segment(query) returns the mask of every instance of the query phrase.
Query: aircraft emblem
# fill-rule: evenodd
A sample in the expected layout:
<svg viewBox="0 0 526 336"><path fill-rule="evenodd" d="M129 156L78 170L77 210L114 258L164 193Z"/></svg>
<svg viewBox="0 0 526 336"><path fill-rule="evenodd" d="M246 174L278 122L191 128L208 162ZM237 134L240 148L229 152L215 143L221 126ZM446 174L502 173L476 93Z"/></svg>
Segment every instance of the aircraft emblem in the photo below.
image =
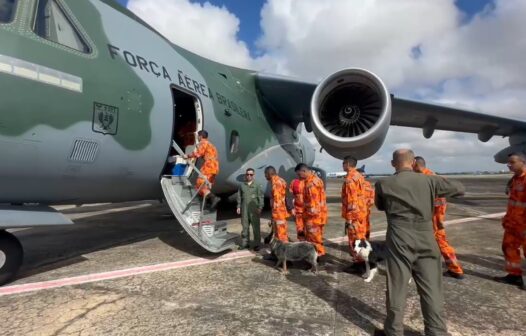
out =
<svg viewBox="0 0 526 336"><path fill-rule="evenodd" d="M113 135L117 134L118 119L119 109L116 107L100 103L94 102L93 117L92 128L94 132L105 134L109 134Z"/></svg>

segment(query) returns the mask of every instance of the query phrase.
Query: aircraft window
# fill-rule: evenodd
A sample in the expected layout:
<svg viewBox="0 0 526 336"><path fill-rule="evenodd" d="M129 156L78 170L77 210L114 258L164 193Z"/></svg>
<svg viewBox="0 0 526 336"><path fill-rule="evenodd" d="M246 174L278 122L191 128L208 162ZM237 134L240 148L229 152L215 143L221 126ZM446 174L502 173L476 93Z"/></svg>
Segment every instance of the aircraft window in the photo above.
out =
<svg viewBox="0 0 526 336"><path fill-rule="evenodd" d="M35 26L35 33L43 38L85 53L89 53L90 51L89 47L83 40L79 32L69 19L64 11L56 0L40 0L38 4Z"/></svg>
<svg viewBox="0 0 526 336"><path fill-rule="evenodd" d="M233 154L238 152L239 148L239 134L236 130L232 131L230 141L230 153Z"/></svg>
<svg viewBox="0 0 526 336"><path fill-rule="evenodd" d="M15 9L15 4L16 0L0 0L0 23L9 23L12 19L14 15Z"/></svg>

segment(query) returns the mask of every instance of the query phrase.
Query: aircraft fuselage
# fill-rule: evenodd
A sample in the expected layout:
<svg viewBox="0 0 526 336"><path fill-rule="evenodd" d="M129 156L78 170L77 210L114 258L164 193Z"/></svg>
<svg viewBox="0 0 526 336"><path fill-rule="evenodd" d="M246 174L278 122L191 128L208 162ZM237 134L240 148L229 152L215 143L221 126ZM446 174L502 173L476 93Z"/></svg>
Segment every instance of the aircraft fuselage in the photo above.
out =
<svg viewBox="0 0 526 336"><path fill-rule="evenodd" d="M256 169L259 180L263 182L263 168L272 163L283 174L290 174L295 164L302 161L313 164L314 151L308 140L263 107L256 91L254 72L226 66L203 58L174 45L136 19L109 2L96 0L84 1L61 0L56 8L47 9L46 15L53 14L58 18L45 24L53 26L70 24L77 37L66 36L68 30L62 28L56 36L42 36L37 33L39 10L35 1L19 1L13 21L0 24L0 148L3 163L0 167L0 181L3 191L0 197L1 203L37 202L49 204L70 203L111 202L162 198L159 180L164 171L175 124L173 89L190 95L198 102L198 126L207 130L220 155L221 166L215 189L219 193L230 193L236 190L240 174L249 166ZM71 40L81 47L71 47ZM60 10L67 19L57 15ZM231 147L234 140L239 145Z"/></svg>

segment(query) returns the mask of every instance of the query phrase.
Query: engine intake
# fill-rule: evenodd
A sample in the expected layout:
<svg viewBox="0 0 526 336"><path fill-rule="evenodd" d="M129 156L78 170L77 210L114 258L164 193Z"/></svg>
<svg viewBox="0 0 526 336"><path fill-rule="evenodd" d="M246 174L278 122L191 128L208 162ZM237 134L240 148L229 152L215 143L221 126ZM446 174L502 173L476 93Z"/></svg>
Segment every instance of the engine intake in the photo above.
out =
<svg viewBox="0 0 526 336"><path fill-rule="evenodd" d="M337 158L342 158L348 155L352 155L359 159L364 159L371 156L378 151L385 139L391 121L391 100L387 89L381 79L371 72L361 69L347 69L335 73L323 80L316 88L311 103L311 116L312 126L315 136L322 146L328 153Z"/></svg>

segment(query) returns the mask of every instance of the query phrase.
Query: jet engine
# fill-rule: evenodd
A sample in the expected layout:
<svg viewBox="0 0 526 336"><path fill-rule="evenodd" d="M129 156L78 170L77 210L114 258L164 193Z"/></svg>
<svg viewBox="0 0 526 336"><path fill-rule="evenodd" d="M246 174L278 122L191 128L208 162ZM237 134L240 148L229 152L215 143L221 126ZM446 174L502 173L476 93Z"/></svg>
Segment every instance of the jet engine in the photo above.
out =
<svg viewBox="0 0 526 336"><path fill-rule="evenodd" d="M379 77L365 69L345 69L331 75L322 81L316 88L311 101L311 126L318 141L329 154L337 158L342 158L348 155L352 155L358 159L365 159L376 153L384 142L391 121L391 100L390 95L386 87Z"/></svg>
<svg viewBox="0 0 526 336"><path fill-rule="evenodd" d="M495 154L494 158L497 163L507 164L508 160L508 156L513 153L526 153L526 135L522 134L514 134L509 137L510 146L502 150Z"/></svg>

